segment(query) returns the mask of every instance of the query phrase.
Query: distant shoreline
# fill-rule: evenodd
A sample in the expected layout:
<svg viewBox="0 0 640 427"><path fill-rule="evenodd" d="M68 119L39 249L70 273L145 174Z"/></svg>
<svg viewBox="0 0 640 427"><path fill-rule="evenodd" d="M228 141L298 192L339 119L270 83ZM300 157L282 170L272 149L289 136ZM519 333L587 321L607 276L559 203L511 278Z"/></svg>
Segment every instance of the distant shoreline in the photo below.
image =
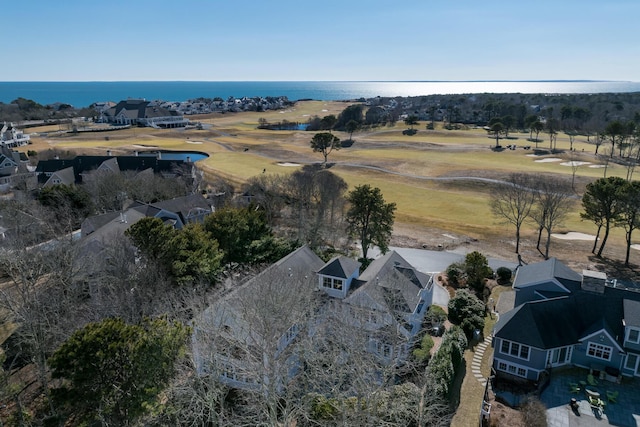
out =
<svg viewBox="0 0 640 427"><path fill-rule="evenodd" d="M640 82L593 80L546 80L534 81L485 80L481 81L224 81L167 81L27 82L0 82L0 102L8 103L20 97L30 99L43 105L59 103L69 104L77 108L86 107L96 102L117 101L129 98L161 99L166 101L183 102L191 99L204 98L280 97L284 96L293 101L305 99L325 101L339 101L383 97L399 97L488 93L505 94L509 93L540 94L619 93L640 92Z"/></svg>

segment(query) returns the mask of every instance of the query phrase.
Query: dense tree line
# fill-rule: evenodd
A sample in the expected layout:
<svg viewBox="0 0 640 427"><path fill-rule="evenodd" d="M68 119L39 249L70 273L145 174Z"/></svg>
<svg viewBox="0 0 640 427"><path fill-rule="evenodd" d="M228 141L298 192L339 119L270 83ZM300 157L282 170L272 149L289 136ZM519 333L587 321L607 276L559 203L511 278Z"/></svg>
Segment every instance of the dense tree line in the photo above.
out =
<svg viewBox="0 0 640 427"><path fill-rule="evenodd" d="M421 120L432 120L456 123L474 124L485 126L493 119L507 117L511 127L518 129L528 129L531 124L526 122L533 116L556 120L562 130L576 130L593 134L599 130L603 130L609 122L617 120L624 122L640 122L640 94L636 93L566 94L484 94L433 95L409 97L379 97L367 99L367 124L380 124L394 114L416 115Z"/></svg>
<svg viewBox="0 0 640 427"><path fill-rule="evenodd" d="M53 105L48 105L44 106L32 100L19 97L8 104L0 103L0 122L6 121L9 122L20 122L28 120L54 120L68 119L74 117L93 117L97 115L96 111L92 108L85 108L77 109L70 105L61 103Z"/></svg>

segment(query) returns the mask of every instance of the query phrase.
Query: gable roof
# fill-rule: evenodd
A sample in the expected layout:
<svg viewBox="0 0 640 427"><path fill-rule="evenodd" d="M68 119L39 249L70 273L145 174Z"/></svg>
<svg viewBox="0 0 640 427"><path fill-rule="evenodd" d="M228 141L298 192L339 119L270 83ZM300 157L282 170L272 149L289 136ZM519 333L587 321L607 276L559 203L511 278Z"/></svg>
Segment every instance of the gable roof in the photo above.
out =
<svg viewBox="0 0 640 427"><path fill-rule="evenodd" d="M39 174L44 174L61 170L73 166L75 182L81 182L83 173L98 169L101 165L114 171L143 171L147 169L152 169L154 173L167 172L175 172L175 167L187 163L182 160L167 160L159 159L157 155L123 156L87 156L83 155L70 159L59 159L43 160L39 161L35 171Z"/></svg>
<svg viewBox="0 0 640 427"><path fill-rule="evenodd" d="M92 249L97 253L103 247L105 243L118 236L122 236L127 229L134 223L148 215L145 214L146 206L142 206L138 205L121 212L113 212L88 218L82 223L82 238L81 243L87 250Z"/></svg>
<svg viewBox="0 0 640 427"><path fill-rule="evenodd" d="M117 159L116 157L112 157L102 162L98 168L100 170L108 169L109 170L115 172L120 172L120 170Z"/></svg>
<svg viewBox="0 0 640 427"><path fill-rule="evenodd" d="M86 218L82 223L82 237L93 235L89 240L104 239L105 237L120 233L121 234L132 224L144 217L156 217L173 226L177 215L182 224L186 224L186 218L190 210L204 205L204 209L210 211L210 207L206 199L199 194L193 194L151 204L136 202L124 210L117 212L111 212Z"/></svg>
<svg viewBox="0 0 640 427"><path fill-rule="evenodd" d="M628 299L623 299L623 314L626 327L627 326L637 327L640 328L640 301L636 301Z"/></svg>
<svg viewBox="0 0 640 427"><path fill-rule="evenodd" d="M640 293L606 286L603 294L599 294L578 290L567 296L553 299L527 302L502 315L494 330L496 337L502 338L542 349L553 348L575 344L581 339L601 330L604 330L621 345L624 337L623 322L626 306L630 311L640 306ZM632 321L637 321L639 316L631 315Z"/></svg>
<svg viewBox="0 0 640 427"><path fill-rule="evenodd" d="M181 115L177 111L170 110L142 99L127 99L119 102L114 106L105 110L103 114L112 117L117 117L119 116L131 119L138 119L173 116L177 116Z"/></svg>
<svg viewBox="0 0 640 427"><path fill-rule="evenodd" d="M382 257L374 260L360 276L359 281L364 283L344 300L348 303L356 306L388 311L394 313L401 312L410 314L420 301L420 291L426 287L429 283L430 276L416 270L395 251L391 251Z"/></svg>
<svg viewBox="0 0 640 427"><path fill-rule="evenodd" d="M73 167L67 167L67 168L54 172L49 178L45 184L45 186L50 185L54 185L53 181L56 176L61 182L57 184L61 184L70 185L75 183L75 177Z"/></svg>
<svg viewBox="0 0 640 427"><path fill-rule="evenodd" d="M306 244L276 262L269 268L277 268L287 272L308 274L317 270L322 266L323 262Z"/></svg>
<svg viewBox="0 0 640 427"><path fill-rule="evenodd" d="M196 193L179 197L171 199L157 202L150 204L155 208L164 210L176 213L180 216L183 223L186 224L188 219L195 210L205 210L211 213L212 209L212 206L207 199L205 199L201 194Z"/></svg>
<svg viewBox="0 0 640 427"><path fill-rule="evenodd" d="M580 283L583 277L571 269L555 258L551 258L539 263L522 266L518 269L514 281L513 288L523 288L535 285L545 281L551 281L555 279Z"/></svg>
<svg viewBox="0 0 640 427"><path fill-rule="evenodd" d="M347 279L356 271L361 267L361 263L342 255L333 258L324 265L318 272L318 274L340 278Z"/></svg>
<svg viewBox="0 0 640 427"><path fill-rule="evenodd" d="M6 161L8 161L12 163L13 165L17 166L17 164L13 158L4 154L0 154L0 165Z"/></svg>
<svg viewBox="0 0 640 427"><path fill-rule="evenodd" d="M244 341L250 336L254 341L272 337L260 337L257 331L247 329L245 323L248 319L243 318L246 311L247 301L252 301L262 296L258 289L264 286L269 286L275 277L279 283L278 291L284 290L281 285L284 285L287 292L295 292L296 286L307 286L311 289L315 288L315 281L307 274L320 268L324 262L306 245L297 249L270 266L248 281L216 301L205 310L197 322L198 328L229 326L226 332L232 335L234 339ZM277 334L283 334L292 324L279 323ZM291 277L290 281L281 279ZM274 317L281 314L273 312ZM310 279L305 281L301 278Z"/></svg>

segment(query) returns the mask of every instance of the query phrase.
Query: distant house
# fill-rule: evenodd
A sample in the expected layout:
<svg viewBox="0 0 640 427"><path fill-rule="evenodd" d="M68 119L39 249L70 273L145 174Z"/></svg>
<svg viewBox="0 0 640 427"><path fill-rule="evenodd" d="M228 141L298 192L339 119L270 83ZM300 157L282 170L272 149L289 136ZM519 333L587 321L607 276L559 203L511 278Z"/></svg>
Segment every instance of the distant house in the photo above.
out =
<svg viewBox="0 0 640 427"><path fill-rule="evenodd" d="M590 369L603 378L618 382L622 376L640 376L640 291L622 287L614 281L608 281L605 274L586 270L580 275L553 258L544 262L520 267L514 281L515 307L502 315L494 328L492 344L494 348L493 368L498 376L538 381L543 373L560 366L573 365Z"/></svg>
<svg viewBox="0 0 640 427"><path fill-rule="evenodd" d="M106 156L78 156L72 159L59 159L43 160L39 161L36 170L37 179L41 183L47 183L52 175L57 172L71 167L73 171L75 183L81 183L83 174L97 170L115 172L129 171L140 172L150 169L155 173L166 175L175 175L177 168L183 165L192 165L191 163L181 160L166 160L162 159L161 153L133 155L134 156L113 156L109 154Z"/></svg>
<svg viewBox="0 0 640 427"><path fill-rule="evenodd" d="M12 148L28 145L30 142L30 136L26 134L21 130L17 129L13 123L7 124L5 121L3 125L0 129L0 144L5 147Z"/></svg>
<svg viewBox="0 0 640 427"><path fill-rule="evenodd" d="M72 185L75 181L74 170L72 166L59 170L51 173L48 178L42 187L49 187L55 185Z"/></svg>
<svg viewBox="0 0 640 427"><path fill-rule="evenodd" d="M0 176L4 176L11 175L17 173L19 164L19 160L17 162L13 155L9 155L9 153L4 153L4 152L0 154ZM17 158L19 159L19 154Z"/></svg>
<svg viewBox="0 0 640 427"><path fill-rule="evenodd" d="M178 229L182 229L186 224L203 222L205 217L214 211L212 204L200 194L193 194L150 204L136 202L122 211L111 212L86 218L81 225L81 243L85 245L90 244L94 247L99 247L115 236L121 236L127 228L141 219L147 217L153 217L161 219L164 223Z"/></svg>
<svg viewBox="0 0 640 427"><path fill-rule="evenodd" d="M210 306L194 324L193 348L199 373L211 373L215 370L221 381L232 387L247 389L260 388L264 379L259 375L263 361L271 366L279 365L285 367L282 375L295 375L295 355L288 350L301 334L313 335L320 324L328 325L329 329L341 324L361 330L367 338L365 350L375 355L382 364L403 363L420 329L427 309L434 302L434 294L445 306L448 301L448 292L433 282L431 276L418 271L394 251L372 262L363 273L359 273L360 263L343 256L337 256L324 264L308 247L303 246L285 257L245 284ZM264 293L264 287L275 280L286 284L287 293L310 287L316 288L315 296L319 311L289 322L276 322L277 330L269 330L270 336L262 336L247 317L252 313L247 307L255 296ZM284 313L271 313L277 318L286 317ZM271 348L270 354L262 354L265 348Z"/></svg>
<svg viewBox="0 0 640 427"><path fill-rule="evenodd" d="M100 117L100 121L120 125L138 125L159 128L170 128L185 127L189 122L182 114L174 110L170 110L158 105L155 105L150 102L143 99L129 99L120 102L113 107L103 110Z"/></svg>

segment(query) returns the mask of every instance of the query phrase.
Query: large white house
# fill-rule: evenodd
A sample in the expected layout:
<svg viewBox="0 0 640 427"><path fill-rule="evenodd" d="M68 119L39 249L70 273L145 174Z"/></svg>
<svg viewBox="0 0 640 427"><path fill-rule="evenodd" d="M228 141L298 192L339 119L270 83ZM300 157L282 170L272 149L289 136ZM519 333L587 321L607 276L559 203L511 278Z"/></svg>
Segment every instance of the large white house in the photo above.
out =
<svg viewBox="0 0 640 427"><path fill-rule="evenodd" d="M295 350L298 343L322 330L339 333L336 329L341 328L357 331L362 340L353 339L351 345L364 345L367 352L374 355L381 364L386 366L403 363L414 343L427 310L437 292L439 301L447 292L432 280L431 276L418 271L397 253L393 251L375 260L360 274L360 263L344 256L338 256L325 263L307 247L303 246L285 257L243 285L239 286L207 309L194 323L193 347L198 373L214 375L231 387L243 389L260 389L275 381L283 383L302 369L297 359L300 352Z"/></svg>
<svg viewBox="0 0 640 427"><path fill-rule="evenodd" d="M30 136L19 129L17 129L13 123L7 124L5 121L0 131L0 143L4 146L9 148L13 148L22 146L30 144Z"/></svg>
<svg viewBox="0 0 640 427"><path fill-rule="evenodd" d="M100 121L120 125L139 125L160 128L174 128L187 126L189 122L181 113L163 107L152 103L143 99L129 99L120 102L116 105L101 112Z"/></svg>

